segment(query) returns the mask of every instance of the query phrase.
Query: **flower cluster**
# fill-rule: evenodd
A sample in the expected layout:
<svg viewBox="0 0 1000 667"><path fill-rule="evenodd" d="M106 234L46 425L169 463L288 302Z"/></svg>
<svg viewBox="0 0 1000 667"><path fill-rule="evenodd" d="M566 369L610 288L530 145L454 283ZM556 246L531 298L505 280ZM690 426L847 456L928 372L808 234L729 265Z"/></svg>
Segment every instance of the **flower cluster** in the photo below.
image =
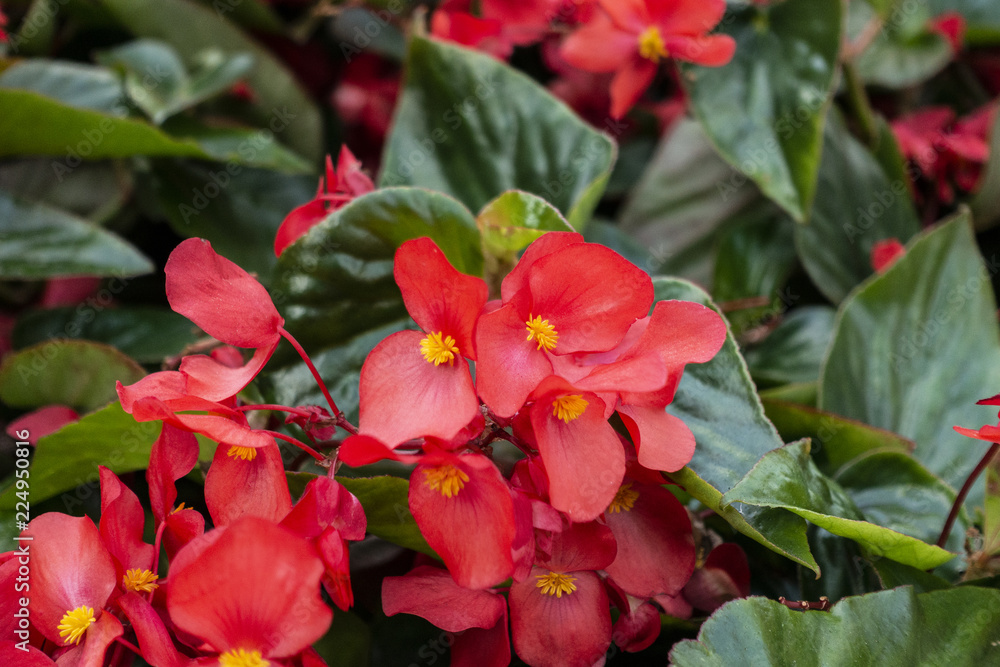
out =
<svg viewBox="0 0 1000 667"><path fill-rule="evenodd" d="M710 361L726 338L726 325L713 310L691 302L656 302L650 277L616 253L568 232L545 234L528 247L492 302L483 279L458 273L435 243L426 237L405 242L396 253L394 274L407 309L419 328L393 334L372 350L361 371L359 434L344 441L338 456L350 466L388 459L415 465L409 487L409 506L420 530L448 570L423 564L405 576L386 579L382 592L385 611L419 614L449 632L461 632L453 648L453 664L506 664L508 622L517 654L529 664L593 664L612 642L638 650L652 642L659 630L658 606L678 615L691 614L683 593L695 570L697 557L691 522L684 506L665 488L659 471L677 471L693 457L694 437L684 423L664 411L676 392L685 364ZM523 455L505 476L493 458L496 441L510 442ZM620 435L609 420L616 415L630 438ZM612 603L623 613L613 629L610 611Z"/></svg>

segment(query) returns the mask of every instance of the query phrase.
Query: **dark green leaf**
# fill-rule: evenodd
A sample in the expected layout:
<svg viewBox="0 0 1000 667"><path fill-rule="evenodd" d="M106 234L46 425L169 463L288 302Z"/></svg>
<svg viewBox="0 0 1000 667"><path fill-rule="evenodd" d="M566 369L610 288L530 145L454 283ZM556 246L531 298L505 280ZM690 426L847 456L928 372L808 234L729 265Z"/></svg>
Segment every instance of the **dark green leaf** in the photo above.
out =
<svg viewBox="0 0 1000 667"><path fill-rule="evenodd" d="M0 366L0 400L11 406L22 408L35 408L53 404L67 405L87 412L116 399L115 381L128 385L140 379L146 374L139 365L116 349L102 344L86 341L54 340L8 355Z"/></svg>
<svg viewBox="0 0 1000 667"><path fill-rule="evenodd" d="M178 354L197 339L197 327L184 317L164 308L148 307L125 307L109 309L99 304L89 304L85 302L79 306L32 311L19 318L12 336L15 348L23 348L55 338L85 339L113 346L138 362L152 364L160 363L167 357Z"/></svg>
<svg viewBox="0 0 1000 667"><path fill-rule="evenodd" d="M685 66L684 79L690 96L692 109L721 155L757 183L763 192L800 221L807 219L816 190L824 120L833 88L843 28L843 4L837 0L789 0L764 8L748 9L737 13L724 24L723 31L737 39L736 55L728 65L717 68Z"/></svg>
<svg viewBox="0 0 1000 667"><path fill-rule="evenodd" d="M792 310L772 332L762 342L743 351L753 379L760 385L769 386L813 382L818 380L821 363L831 340L835 311L831 308L823 306L808 306ZM797 300L795 293L788 293L788 303Z"/></svg>
<svg viewBox="0 0 1000 667"><path fill-rule="evenodd" d="M0 192L0 278L41 279L52 277L82 275L128 277L150 273L154 268L151 262L130 244L108 231L60 210L41 204L27 204L15 200L5 193Z"/></svg>
<svg viewBox="0 0 1000 667"><path fill-rule="evenodd" d="M863 53L857 58L857 66L862 79L871 84L893 89L903 89L917 85L927 80L945 68L954 57L951 46L945 37L926 28L930 18L929 12L918 3L911 3L912 7L908 10L900 4L889 16ZM863 3L850 3L849 8L849 34L854 39L865 39L860 36L874 18L874 11Z"/></svg>
<svg viewBox="0 0 1000 667"><path fill-rule="evenodd" d="M253 104L259 125L270 128L284 143L309 160L319 159L323 144L320 113L295 78L277 58L214 10L188 0L100 0L99 5L112 13L123 26L137 36L160 39L174 47L188 66L196 66L198 54L207 49L216 49L228 55L250 53L255 65L245 79L256 94Z"/></svg>
<svg viewBox="0 0 1000 667"><path fill-rule="evenodd" d="M714 271L715 245L719 230L723 224L760 197L758 191L746 177L731 167L717 155L699 124L691 120L682 119L664 136L647 170L627 201L620 216L621 228L642 243L654 257L660 273L681 276L709 286Z"/></svg>
<svg viewBox="0 0 1000 667"><path fill-rule="evenodd" d="M588 220L607 183L615 156L614 142L588 126L539 85L489 55L417 37L412 40L407 59L407 76L385 155L379 183L384 186L415 185L450 194L464 203L470 210L477 211L505 191L519 189L542 196L562 212L574 228L581 229Z"/></svg>
<svg viewBox="0 0 1000 667"><path fill-rule="evenodd" d="M38 58L18 61L0 74L0 88L32 91L73 108L97 111L120 117L127 115L128 108L124 102L122 85L113 72L102 67L72 62Z"/></svg>
<svg viewBox="0 0 1000 667"><path fill-rule="evenodd" d="M882 665L888 667L908 667L912 665L947 665L951 667L979 667L996 659L996 629L1000 623L1000 591L984 589L958 589L918 594L911 588L901 588L846 599L835 605L830 612L802 612L791 610L775 601L757 597L734 601L721 608L703 625L696 640L681 641L671 652L671 664L681 667L697 666L766 665L780 667L805 664L828 665Z"/></svg>
<svg viewBox="0 0 1000 667"><path fill-rule="evenodd" d="M834 534L854 540L876 556L882 556L923 569L937 567L952 559L954 555L936 546L896 531L865 521L863 516L842 487L819 471L809 456L809 444L806 440L788 445L765 455L749 474L723 496L723 504L739 502L768 507L782 508L798 515Z"/></svg>
<svg viewBox="0 0 1000 667"><path fill-rule="evenodd" d="M973 218L976 228L982 230L992 228L1000 219L1000 114L997 114L990 135L990 144L989 157L979 182L978 189L970 205L972 210Z"/></svg>
<svg viewBox="0 0 1000 667"><path fill-rule="evenodd" d="M216 250L248 271L255 272L265 284L269 282L277 260L273 250L275 233L283 220L292 209L310 200L315 195L315 180L310 177L293 176L231 164L225 166L175 161L156 162L153 169L141 183L155 201L175 232L183 237L200 237L208 239Z"/></svg>
<svg viewBox="0 0 1000 667"><path fill-rule="evenodd" d="M80 503L80 497L68 492L80 486L96 483L99 478L98 465L105 465L118 475L148 467L151 447L161 428L160 422L138 423L116 403L84 417L78 422L69 424L58 431L39 440L30 469L30 501L35 504L63 493L67 512ZM10 487L0 498L0 507L12 508L15 502L14 487ZM98 492L89 486L80 491L90 494Z"/></svg>
<svg viewBox="0 0 1000 667"><path fill-rule="evenodd" d="M810 438L812 442L812 452L818 466L825 473L835 477L838 471L859 457L875 450L889 450L901 453L911 453L914 448L914 443L893 433L833 414L788 402L767 398L762 399L766 414L778 429L783 439L789 441Z"/></svg>
<svg viewBox="0 0 1000 667"><path fill-rule="evenodd" d="M16 193L18 198L27 203L43 203L100 224L120 209L130 194L132 183L131 175L119 169L111 162L88 162L80 164L70 172L55 173L52 159L36 158L7 161L0 169L0 190Z"/></svg>
<svg viewBox="0 0 1000 667"><path fill-rule="evenodd" d="M977 400L995 393L1000 383L1000 335L990 277L996 270L995 259L988 270L984 264L965 213L920 235L910 245L906 254L884 274L865 282L843 305L822 374L819 408L895 432L916 442L915 457L954 488L961 486L984 452L982 444L954 433L952 425L976 427L996 417L990 409L975 406ZM982 485L975 485L967 502L970 509L983 504Z"/></svg>
<svg viewBox="0 0 1000 667"><path fill-rule="evenodd" d="M765 453L783 445L778 433L767 419L731 333L721 350L711 362L688 365L668 412L682 419L695 435L697 446L694 457L687 468L671 477L696 498L709 506L717 506L722 495L736 485ZM738 530L776 551L812 569L817 567L808 549L805 521L780 510L741 506L729 508L723 516ZM659 278L654 280L657 300L678 299L713 305L705 293L689 283L673 279Z"/></svg>
<svg viewBox="0 0 1000 667"><path fill-rule="evenodd" d="M878 241L893 238L905 243L920 230L920 224L910 198L909 183L905 180L890 181L872 154L859 142L852 137L835 113L826 130L823 158L820 170L820 185L812 217L807 224L796 228L796 244L803 264L818 289L834 303L842 301L853 288L873 273L870 257L873 245Z"/></svg>
<svg viewBox="0 0 1000 667"><path fill-rule="evenodd" d="M286 326L307 349L320 349L341 344L366 331L405 319L408 315L393 277L393 261L396 249L406 240L426 236L434 240L457 270L471 275L482 276L483 262L475 219L463 205L448 196L416 188L391 188L380 190L356 199L330 216L284 252L278 264L274 291L287 322Z"/></svg>

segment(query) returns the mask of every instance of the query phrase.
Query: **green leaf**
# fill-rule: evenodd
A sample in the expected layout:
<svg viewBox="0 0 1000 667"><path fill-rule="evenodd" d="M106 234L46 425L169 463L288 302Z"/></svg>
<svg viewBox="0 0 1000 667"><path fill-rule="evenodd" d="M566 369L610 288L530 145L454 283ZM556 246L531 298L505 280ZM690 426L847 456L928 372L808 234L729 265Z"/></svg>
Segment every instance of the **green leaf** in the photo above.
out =
<svg viewBox="0 0 1000 667"><path fill-rule="evenodd" d="M287 145L311 161L319 159L323 144L321 118L317 108L289 70L267 49L252 39L214 10L188 0L100 0L99 5L112 13L124 27L138 37L156 38L170 44L191 68L196 66L198 55L208 49L215 49L229 55L248 53L253 57L254 66L245 79L255 93L255 100L252 104L258 124L268 127Z"/></svg>
<svg viewBox="0 0 1000 667"><path fill-rule="evenodd" d="M824 120L831 97L843 31L843 4L837 0L788 0L768 7L740 10L724 23L722 31L736 38L737 50L731 63L717 68L690 66L682 68L692 110L723 157L759 185L762 191L800 221L806 220L816 191Z"/></svg>
<svg viewBox="0 0 1000 667"><path fill-rule="evenodd" d="M0 278L41 279L52 277L82 275L128 277L150 273L154 270L153 264L134 247L119 237L93 224L62 211L42 204L28 204L16 200L0 191Z"/></svg>
<svg viewBox="0 0 1000 667"><path fill-rule="evenodd" d="M795 242L804 267L819 290L834 303L840 303L854 287L873 273L870 257L872 246L880 240L895 238L904 244L920 231L920 224L910 198L909 182L905 180L889 181L876 159L862 144L852 137L838 116L834 114L826 130L823 158L820 170L820 186L812 216L808 223L796 228Z"/></svg>
<svg viewBox="0 0 1000 667"><path fill-rule="evenodd" d="M30 501L35 504L63 493L67 512L81 500L73 494L65 493L80 486L97 482L99 478L98 466L102 464L118 474L144 469L148 466L151 447L161 428L160 422L139 423L121 409L117 402L86 416L78 422L67 425L58 431L39 440L30 469ZM12 508L15 502L14 487L10 487L0 498L0 507ZM88 489L87 494L95 493L95 489Z"/></svg>
<svg viewBox="0 0 1000 667"><path fill-rule="evenodd" d="M979 181L978 188L970 204L975 225L978 230L985 230L993 227L1000 219L1000 114L997 114L990 133L989 157Z"/></svg>
<svg viewBox="0 0 1000 667"><path fill-rule="evenodd" d="M480 231L487 283L491 286L491 293L498 294L501 281L515 266L520 253L537 238L550 231L574 231L557 209L540 197L521 191L509 191L491 202L480 212L476 219L477 226Z"/></svg>
<svg viewBox="0 0 1000 667"><path fill-rule="evenodd" d="M914 443L896 434L830 413L784 401L767 398L762 398L763 406L768 417L776 427L784 440L789 441L811 438L813 456L820 470L836 478L838 471L860 457L875 450L887 450L907 454L913 451Z"/></svg>
<svg viewBox="0 0 1000 667"><path fill-rule="evenodd" d="M986 554L991 556L1000 554L1000 457L995 457L986 469L986 490L983 527L983 550Z"/></svg>
<svg viewBox="0 0 1000 667"><path fill-rule="evenodd" d="M910 536L866 521L842 487L819 471L809 456L809 441L804 439L766 454L748 475L723 496L723 505L735 502L785 509L834 534L856 541L871 553L922 569L929 569L942 565L953 558L954 554Z"/></svg>
<svg viewBox="0 0 1000 667"><path fill-rule="evenodd" d="M943 70L955 57L947 38L926 28L931 14L914 3L918 10L907 9L900 5L889 16L863 53L857 59L857 65L860 76L865 82L894 90L912 87L922 83ZM850 3L849 8L848 34L857 40L875 16L874 11L863 3Z"/></svg>
<svg viewBox="0 0 1000 667"><path fill-rule="evenodd" d="M157 161L150 172L143 175L140 184L177 234L183 237L199 237L208 239L216 250L248 271L257 273L264 284L269 284L277 261L273 251L275 234L282 221L292 209L310 200L315 195L315 178L289 175L231 164L225 167L184 161Z"/></svg>
<svg viewBox="0 0 1000 667"><path fill-rule="evenodd" d="M102 224L121 209L131 194L132 184L131 174L116 169L113 162L87 162L79 165L69 173L54 174L52 159L44 158L11 160L0 168L0 191L16 193L19 200L26 203L41 203L60 209L98 224Z"/></svg>
<svg viewBox="0 0 1000 667"><path fill-rule="evenodd" d="M918 236L909 246L906 254L882 275L865 282L842 305L832 344L822 370L819 408L898 433L916 443L915 457L955 489L960 487L983 454L982 444L953 432L952 425L976 427L995 417L988 408L976 407L976 401L995 392L1000 383L1000 331L990 279L997 266L984 267L967 214L962 214ZM975 485L966 503L970 509L983 505L982 485Z"/></svg>
<svg viewBox="0 0 1000 667"><path fill-rule="evenodd" d="M731 332L720 352L708 363L687 365L673 403L667 407L668 412L682 419L695 435L697 446L693 459L685 469L669 476L701 502L716 507L733 527L764 545L811 569L818 569L808 549L805 522L784 511L745 506L725 508L719 506L722 495L736 485L764 454L783 445L778 433L767 419ZM654 282L657 300L674 299L691 301L713 306L705 293L688 282L658 277Z"/></svg>
<svg viewBox="0 0 1000 667"><path fill-rule="evenodd" d="M106 67L117 68L123 73L125 91L134 103L158 125L169 117L228 89L252 68L253 60L249 54L226 55L216 50L204 51L198 55L199 65L190 77L177 52L167 43L152 39L140 39L98 54L97 60Z"/></svg>
<svg viewBox="0 0 1000 667"><path fill-rule="evenodd" d="M488 55L417 37L410 44L404 88L384 156L380 184L384 186L415 185L450 194L476 212L506 190L523 190L544 197L562 212L574 228L581 229L590 217L608 181L617 148L608 137L591 128L534 81Z"/></svg>
<svg viewBox="0 0 1000 667"><path fill-rule="evenodd" d="M823 306L807 306L792 310L762 342L743 351L752 376L758 385L771 386L818 381L821 364L832 336L835 311L831 308ZM793 302L799 298L796 294L788 292L786 302Z"/></svg>
<svg viewBox="0 0 1000 667"><path fill-rule="evenodd" d="M394 544L436 557L435 553L429 546L420 532L408 506L408 495L409 483L407 479L389 476L367 478L337 477L337 481L358 498L364 508L367 521L367 532ZM290 483L304 487L308 481L317 476L310 473L287 473Z"/></svg>
<svg viewBox="0 0 1000 667"><path fill-rule="evenodd" d="M844 467L836 474L835 479L848 494L867 520L926 542L936 543L956 496L956 492L907 454L896 451L872 451ZM946 545L952 552L964 549L965 521L957 521Z"/></svg>
<svg viewBox="0 0 1000 667"><path fill-rule="evenodd" d="M57 101L69 107L102 112L121 117L127 115L127 107L124 102L122 85L114 73L102 67L73 62L37 58L18 61L0 74L0 88L29 90Z"/></svg>
<svg viewBox="0 0 1000 667"><path fill-rule="evenodd" d="M697 121L682 119L663 138L648 168L624 205L620 218L620 227L641 242L658 261L659 273L681 276L708 286L713 276L716 240L722 225L761 196L751 182L719 157Z"/></svg>
<svg viewBox="0 0 1000 667"><path fill-rule="evenodd" d="M416 188L388 188L359 197L334 213L285 251L278 262L274 292L281 295L280 307L286 320L286 326L307 349L320 349L344 343L363 332L407 318L407 313L393 275L393 261L396 249L406 240L426 236L434 240L457 270L475 276L482 276L483 262L475 219L463 205L448 196Z"/></svg>
<svg viewBox="0 0 1000 667"><path fill-rule="evenodd" d="M781 211L769 203L753 209L751 214L743 216L721 235L713 280L713 297L718 303L738 302L748 299L766 299L767 303L759 307L741 308L727 313L727 317L738 335L762 324L786 307L790 297L782 288L798 262L794 246L794 223Z"/></svg>
<svg viewBox="0 0 1000 667"><path fill-rule="evenodd" d="M996 655L996 629L1000 621L1000 591L968 588L918 594L909 587L844 599L827 612L803 612L791 610L775 601L754 597L734 601L725 605L703 624L697 639L680 641L671 652L671 664L680 667L727 667L734 664L785 666L808 664L823 665L882 665L886 667L907 667L911 665L947 665L951 667L976 667L994 662Z"/></svg>
<svg viewBox="0 0 1000 667"><path fill-rule="evenodd" d="M68 338L89 340L113 346L137 362L152 364L160 363L167 357L178 354L197 339L197 327L184 317L166 308L148 307L129 307L105 308L98 304L92 305L84 303L79 306L30 311L18 318L12 337L15 348L24 348L55 338Z"/></svg>
<svg viewBox="0 0 1000 667"><path fill-rule="evenodd" d="M35 408L52 404L64 405L88 411L104 405L116 398L115 382L120 381L126 385L136 382L146 374L141 367L119 351L106 345L87 341L53 340L6 356L0 368L0 400L11 406L22 408Z"/></svg>

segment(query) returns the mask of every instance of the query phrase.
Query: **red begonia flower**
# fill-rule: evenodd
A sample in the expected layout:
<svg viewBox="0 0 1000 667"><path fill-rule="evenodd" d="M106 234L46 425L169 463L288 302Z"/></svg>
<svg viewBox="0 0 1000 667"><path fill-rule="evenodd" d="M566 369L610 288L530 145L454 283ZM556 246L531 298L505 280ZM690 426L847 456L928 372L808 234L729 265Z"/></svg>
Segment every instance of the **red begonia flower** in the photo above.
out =
<svg viewBox="0 0 1000 667"><path fill-rule="evenodd" d="M98 665L109 643L124 632L122 626L113 615L104 611L117 583L115 564L92 520L86 517L72 517L57 513L46 513L32 520L22 535L31 538L31 621L43 635L57 646L75 645L86 656L96 656Z"/></svg>
<svg viewBox="0 0 1000 667"><path fill-rule="evenodd" d="M633 323L647 314L653 299L653 287L649 276L612 250L595 244L577 242L578 234L545 234L528 247L515 269L504 279L501 288L503 307L481 316L476 332L477 366L477 389L484 402L500 417L512 416L542 380L554 372L550 356L607 351L619 344Z"/></svg>
<svg viewBox="0 0 1000 667"><path fill-rule="evenodd" d="M892 238L879 241L873 245L870 256L871 265L877 274L881 274L888 270L895 262L905 254L905 247L898 239Z"/></svg>
<svg viewBox="0 0 1000 667"><path fill-rule="evenodd" d="M147 599L137 592L128 592L118 598L117 603L130 622L132 629L136 634L139 649L144 660L154 667L186 667L191 660L180 653L175 646L163 620Z"/></svg>
<svg viewBox="0 0 1000 667"><path fill-rule="evenodd" d="M567 514L574 521L589 521L602 514L614 498L625 472L625 453L617 434L606 420L604 402L593 393L578 391L563 379L553 376L541 383L533 396L534 402L530 410L530 417L549 482L550 505Z"/></svg>
<svg viewBox="0 0 1000 667"><path fill-rule="evenodd" d="M101 511L99 530L103 542L114 560L116 572L116 580L123 590L150 592L156 586L156 553L154 546L143 541L145 514L138 497L108 468L99 465L101 500Z"/></svg>
<svg viewBox="0 0 1000 667"><path fill-rule="evenodd" d="M443 253L430 238L409 240L396 251L394 274L408 311L423 332L405 331L390 335L370 353L363 366L360 379L359 431L394 446L412 438L429 436L449 440L477 416L479 407L467 359L476 360L473 335L477 319L488 298L488 289L482 279L462 274L452 267Z"/></svg>
<svg viewBox="0 0 1000 667"><path fill-rule="evenodd" d="M205 479L205 501L215 526L225 526L244 516L253 516L267 519L275 523L279 522L293 509L280 450L274 442L268 446L253 449L219 445Z"/></svg>
<svg viewBox="0 0 1000 667"><path fill-rule="evenodd" d="M387 616L404 613L420 616L446 632L455 633L454 643L451 647L451 664L455 667L502 667L510 663L510 645L507 633L507 606L502 596L487 590L468 589L458 586L447 572L439 568L428 566L419 566L403 577L387 577L383 580L382 591L383 609Z"/></svg>
<svg viewBox="0 0 1000 667"><path fill-rule="evenodd" d="M327 155L325 177L321 177L315 199L293 210L285 219L277 230L274 247L275 255L280 257L284 250L333 212L356 197L374 191L375 187L370 178L363 172L361 163L346 146L342 146L338 159L337 170L333 168L332 158Z"/></svg>
<svg viewBox="0 0 1000 667"><path fill-rule="evenodd" d="M614 540L608 527L594 523L573 525L570 529L552 536L551 553L548 558L540 559L525 581L512 583L509 599L514 649L520 658L531 665L593 665L602 658L610 644L612 627L609 609L609 599L603 583L595 571L607 567L614 558Z"/></svg>
<svg viewBox="0 0 1000 667"><path fill-rule="evenodd" d="M626 481L618 491L604 515L605 521L614 534L617 545L617 554L614 562L605 569L615 583L628 594L644 599L663 594L677 595L688 582L695 567L696 554L690 519L686 508L665 488Z"/></svg>
<svg viewBox="0 0 1000 667"><path fill-rule="evenodd" d="M731 600L748 596L750 592L750 569L746 553L736 543L723 543L713 549L702 567L697 569L683 591L684 598L695 607L710 614L723 604Z"/></svg>
<svg viewBox="0 0 1000 667"><path fill-rule="evenodd" d="M67 424L80 420L77 412L68 407L60 405L50 405L38 409L17 418L10 422L5 430L8 435L16 440L22 440L15 433L24 430L28 430L31 445L36 445L39 439L57 431Z"/></svg>
<svg viewBox="0 0 1000 667"><path fill-rule="evenodd" d="M494 585L511 576L514 568L512 546L516 530L511 492L496 466L486 457L474 454L460 456L441 450L433 451L423 456L412 474L409 489L409 506L417 524L428 543L442 558L457 583L465 588L480 589Z"/></svg>
<svg viewBox="0 0 1000 667"><path fill-rule="evenodd" d="M960 12L950 11L941 14L930 21L929 26L931 31L942 35L949 43L954 53L957 54L961 52L964 43L967 26L967 22Z"/></svg>
<svg viewBox="0 0 1000 667"><path fill-rule="evenodd" d="M735 40L727 35L707 35L719 23L726 9L725 0L600 0L601 12L597 12L587 24L569 36L563 46L563 56L570 64L587 71L616 73L611 85L612 116L619 119L635 104L654 79L662 59L669 57L708 66L720 66L730 62L735 51Z"/></svg>
<svg viewBox="0 0 1000 667"><path fill-rule="evenodd" d="M209 532L189 544L178 553L172 565L167 593L167 606L171 619L178 629L204 642L200 649L230 660L240 655L259 660L288 658L305 650L326 632L332 620L332 613L319 596L319 584L325 569L314 548L290 531L258 517L243 517L229 525Z"/></svg>
<svg viewBox="0 0 1000 667"><path fill-rule="evenodd" d="M622 610L618 619L614 624L612 630L612 638L615 644L624 651L632 653L641 651L649 647L659 636L661 629L661 620L659 611L651 603L629 596L627 596L628 607Z"/></svg>
<svg viewBox="0 0 1000 667"><path fill-rule="evenodd" d="M0 42L6 42L8 39L8 34L4 30L8 22L8 18L4 13L2 7L0 7Z"/></svg>

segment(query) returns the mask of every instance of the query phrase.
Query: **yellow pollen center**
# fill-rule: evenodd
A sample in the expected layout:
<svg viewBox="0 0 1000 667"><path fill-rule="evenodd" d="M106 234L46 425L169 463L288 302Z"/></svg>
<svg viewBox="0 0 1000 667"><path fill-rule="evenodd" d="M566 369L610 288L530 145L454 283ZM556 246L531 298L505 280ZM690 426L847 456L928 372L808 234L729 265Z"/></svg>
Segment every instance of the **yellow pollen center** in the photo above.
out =
<svg viewBox="0 0 1000 667"><path fill-rule="evenodd" d="M609 513L618 513L622 511L626 512L631 511L639 496L639 492L631 488L632 483L626 483L617 492L608 509Z"/></svg>
<svg viewBox="0 0 1000 667"><path fill-rule="evenodd" d="M655 26L649 26L639 37L639 52L642 57L658 64L662 58L666 58L669 54L665 46L665 42L659 29Z"/></svg>
<svg viewBox="0 0 1000 667"><path fill-rule="evenodd" d="M537 341L537 350L541 350L552 351L556 346L559 336L554 327L548 320L543 320L541 316L537 316L526 320L527 341Z"/></svg>
<svg viewBox="0 0 1000 667"><path fill-rule="evenodd" d="M465 472L450 463L425 470L425 484L434 490L439 491L441 495L449 499L457 495L464 488L464 484L469 481L469 477Z"/></svg>
<svg viewBox="0 0 1000 667"><path fill-rule="evenodd" d="M181 511L185 509L187 509L184 502L182 502L170 512L172 513L170 514L174 514Z"/></svg>
<svg viewBox="0 0 1000 667"><path fill-rule="evenodd" d="M582 415L589 403L580 395L566 395L555 399L553 402L553 416L564 421L567 424Z"/></svg>
<svg viewBox="0 0 1000 667"><path fill-rule="evenodd" d="M578 590L574 583L576 578L572 576L551 571L547 574L541 575L537 575L537 580L536 586L544 594L561 598L563 594L569 595Z"/></svg>
<svg viewBox="0 0 1000 667"><path fill-rule="evenodd" d="M459 353L459 349L454 338L450 336L444 336L443 332L439 332L430 334L422 340L420 349L423 356L428 363L432 363L436 366L446 363L453 365L456 357Z"/></svg>
<svg viewBox="0 0 1000 667"><path fill-rule="evenodd" d="M57 627L59 634L67 643L78 644L91 624L95 622L94 611L92 608L83 605L75 609L66 613L62 618L60 623Z"/></svg>
<svg viewBox="0 0 1000 667"><path fill-rule="evenodd" d="M270 661L264 659L259 651L255 650L233 649L224 653L219 656L219 663L220 667L269 667Z"/></svg>
<svg viewBox="0 0 1000 667"><path fill-rule="evenodd" d="M142 592L149 593L153 592L159 585L155 583L159 576L148 570L141 570L137 568L128 570L123 577L123 586L126 591Z"/></svg>
<svg viewBox="0 0 1000 667"><path fill-rule="evenodd" d="M240 446L234 446L236 445L230 447L226 456L238 458L244 461L252 461L256 458L257 454L256 448Z"/></svg>

